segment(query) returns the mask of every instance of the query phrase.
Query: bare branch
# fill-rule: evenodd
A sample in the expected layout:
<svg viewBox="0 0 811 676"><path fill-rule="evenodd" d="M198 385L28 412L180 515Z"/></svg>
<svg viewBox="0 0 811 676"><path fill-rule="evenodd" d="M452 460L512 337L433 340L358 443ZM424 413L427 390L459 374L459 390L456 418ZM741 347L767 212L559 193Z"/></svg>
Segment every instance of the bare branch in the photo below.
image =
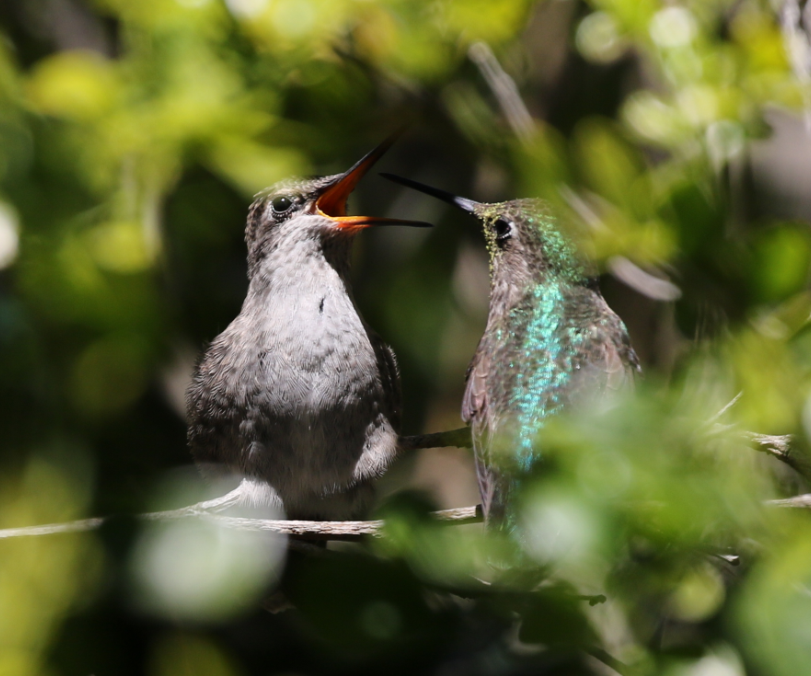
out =
<svg viewBox="0 0 811 676"><path fill-rule="evenodd" d="M173 520L193 517L202 518L227 528L238 530L272 532L306 540L357 540L367 536L380 537L384 524L383 520L361 521L332 521L272 520L226 516L215 513L210 507L221 508L223 500L219 499L172 510L142 514L139 518L152 521ZM100 517L58 524L53 524L0 530L0 539L7 538L89 531L97 529L111 517ZM436 511L431 514L435 519L453 525L482 522L480 505Z"/></svg>
<svg viewBox="0 0 811 676"><path fill-rule="evenodd" d="M791 446L793 439L792 435L767 435L744 430L742 434L744 438L755 444L755 450L773 456L793 469L807 480L811 482L811 460L800 454L792 454ZM733 426L720 424L719 419L741 399L743 391L736 393L734 398L709 420L712 432L723 433L729 430Z"/></svg>
<svg viewBox="0 0 811 676"><path fill-rule="evenodd" d="M772 506L791 508L811 508L811 494L805 494L783 499L768 500L766 504Z"/></svg>
<svg viewBox="0 0 811 676"><path fill-rule="evenodd" d="M62 533L81 532L94 530L100 527L107 519L103 518L91 518L64 523L27 527L4 529L0 530L0 539L16 537L46 535Z"/></svg>
<svg viewBox="0 0 811 676"><path fill-rule="evenodd" d="M321 522L297 520L269 520L233 517L218 515L203 515L207 519L225 527L240 530L273 532L310 540L356 540L366 536L380 537L384 524L384 520L360 521L329 521ZM481 521L480 510L477 506L437 511L433 513L434 518L457 525Z"/></svg>
<svg viewBox="0 0 811 676"><path fill-rule="evenodd" d="M811 481L811 461L804 457L798 454L792 454L791 444L792 440L792 435L765 435L752 432L745 432L745 437L756 444L754 449L772 456L791 467L807 480Z"/></svg>

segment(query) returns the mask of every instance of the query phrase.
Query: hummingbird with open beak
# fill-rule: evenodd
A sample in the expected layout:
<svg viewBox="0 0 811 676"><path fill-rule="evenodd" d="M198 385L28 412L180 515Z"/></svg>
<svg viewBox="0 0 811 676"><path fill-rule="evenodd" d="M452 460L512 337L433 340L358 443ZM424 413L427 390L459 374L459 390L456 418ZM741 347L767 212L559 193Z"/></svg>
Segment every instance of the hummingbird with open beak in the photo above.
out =
<svg viewBox="0 0 811 676"><path fill-rule="evenodd" d="M188 444L197 463L240 478L239 487L230 493L228 504L276 508L292 519L339 520L362 518L373 499L373 483L395 459L401 412L399 375L394 353L366 324L357 310L350 281L350 254L353 237L364 228L385 225L428 226L425 222L347 215L347 199L357 184L394 141L391 137L342 174L307 180L289 179L262 192L249 208L246 231L249 288L239 315L208 347L198 365L187 393Z"/></svg>
<svg viewBox="0 0 811 676"><path fill-rule="evenodd" d="M513 497L523 474L529 471L541 456L537 437L548 418L566 408L632 383L634 373L641 369L624 324L604 300L574 241L565 235L550 207L540 199L519 199L495 204L481 203L390 174L382 174L386 178L449 203L478 218L483 227L490 260L490 299L486 328L468 369L461 416L471 427L479 486L486 523L511 528L515 525Z"/></svg>

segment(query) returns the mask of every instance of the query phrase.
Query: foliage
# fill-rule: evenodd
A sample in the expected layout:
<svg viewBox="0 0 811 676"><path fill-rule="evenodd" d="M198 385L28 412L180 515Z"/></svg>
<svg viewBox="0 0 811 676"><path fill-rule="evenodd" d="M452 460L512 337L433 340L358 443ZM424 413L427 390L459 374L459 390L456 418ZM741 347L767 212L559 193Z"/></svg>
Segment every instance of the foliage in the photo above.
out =
<svg viewBox="0 0 811 676"><path fill-rule="evenodd" d="M792 454L803 457L809 435L811 211L807 188L811 51L796 1L504 0L28 0L0 7L0 431L3 441L0 522L7 528L108 513L134 513L191 500L188 479L171 472L187 464L181 394L195 355L237 312L246 288L242 226L252 193L289 174L340 172L405 120L412 123L384 167L483 201L541 195L588 238L589 251L604 272L604 293L628 324L646 372L636 392L606 410L572 412L543 432L546 461L523 495L526 552L475 526L440 526L427 513L451 495L473 495L468 461L442 464L433 450L400 464L383 483L384 538L311 556L287 555L278 540L233 537L190 526L145 526L120 517L96 534L4 540L0 544L0 672L212 674L369 672L454 674L601 673L600 660L619 659L639 674L802 674L811 660L808 624L811 526L803 511L767 507L764 501L804 491L806 479L753 449L743 431L794 435ZM465 367L483 328L487 285L483 243L472 222L370 176L361 185L354 210L436 221L431 233L385 229L359 236L355 266L357 296L365 317L395 348L404 375L407 432L456 427ZM471 46L488 43L534 117L523 130L490 86ZM271 616L260 607L281 577L295 610ZM418 478L462 467L433 481L432 494ZM740 555L737 568L720 556Z"/></svg>

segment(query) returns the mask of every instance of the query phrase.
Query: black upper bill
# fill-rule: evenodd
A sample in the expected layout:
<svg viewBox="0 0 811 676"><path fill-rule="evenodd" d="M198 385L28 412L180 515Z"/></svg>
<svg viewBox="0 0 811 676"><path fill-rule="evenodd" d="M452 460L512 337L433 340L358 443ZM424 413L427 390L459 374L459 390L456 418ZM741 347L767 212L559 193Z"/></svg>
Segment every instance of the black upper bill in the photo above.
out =
<svg viewBox="0 0 811 676"><path fill-rule="evenodd" d="M389 173L381 173L380 175L387 179L413 189L430 195L455 206L469 213L474 213L476 208L481 204L469 199L457 196L443 190L425 185L415 181Z"/></svg>
<svg viewBox="0 0 811 676"><path fill-rule="evenodd" d="M365 216L348 216L346 212L346 206L348 198L360 180L391 146L399 135L399 131L391 135L374 149L368 153L343 174L338 175L332 183L326 187L316 201L316 206L321 214L331 219L340 229L352 231L371 226L390 225L403 225L415 227L432 227L429 223L401 219Z"/></svg>

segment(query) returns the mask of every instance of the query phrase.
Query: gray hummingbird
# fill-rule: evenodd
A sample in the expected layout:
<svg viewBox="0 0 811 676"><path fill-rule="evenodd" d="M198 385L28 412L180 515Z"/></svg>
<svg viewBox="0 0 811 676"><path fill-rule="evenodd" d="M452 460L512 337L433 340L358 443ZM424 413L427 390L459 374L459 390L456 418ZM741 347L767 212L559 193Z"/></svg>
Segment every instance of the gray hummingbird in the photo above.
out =
<svg viewBox="0 0 811 676"><path fill-rule="evenodd" d="M640 367L624 324L603 299L596 280L582 258L574 241L564 234L548 204L538 199L521 199L492 204L480 203L388 173L382 176L445 201L477 217L483 226L490 262L490 300L486 328L468 369L461 416L471 427L479 487L486 522L510 528L515 524L511 501L521 478L541 456L536 439L547 418L566 408L630 383Z"/></svg>
<svg viewBox="0 0 811 676"><path fill-rule="evenodd" d="M419 222L346 214L346 201L358 182L394 141L391 137L342 174L308 180L288 179L267 189L250 205L246 230L249 288L240 313L208 347L198 364L187 393L188 443L195 460L203 467L238 477L241 483L221 506L277 507L290 519L340 520L360 518L368 509L373 496L372 484L396 457L401 410L399 375L393 351L368 327L358 312L350 283L350 255L353 236L366 227L391 224L429 226Z"/></svg>

